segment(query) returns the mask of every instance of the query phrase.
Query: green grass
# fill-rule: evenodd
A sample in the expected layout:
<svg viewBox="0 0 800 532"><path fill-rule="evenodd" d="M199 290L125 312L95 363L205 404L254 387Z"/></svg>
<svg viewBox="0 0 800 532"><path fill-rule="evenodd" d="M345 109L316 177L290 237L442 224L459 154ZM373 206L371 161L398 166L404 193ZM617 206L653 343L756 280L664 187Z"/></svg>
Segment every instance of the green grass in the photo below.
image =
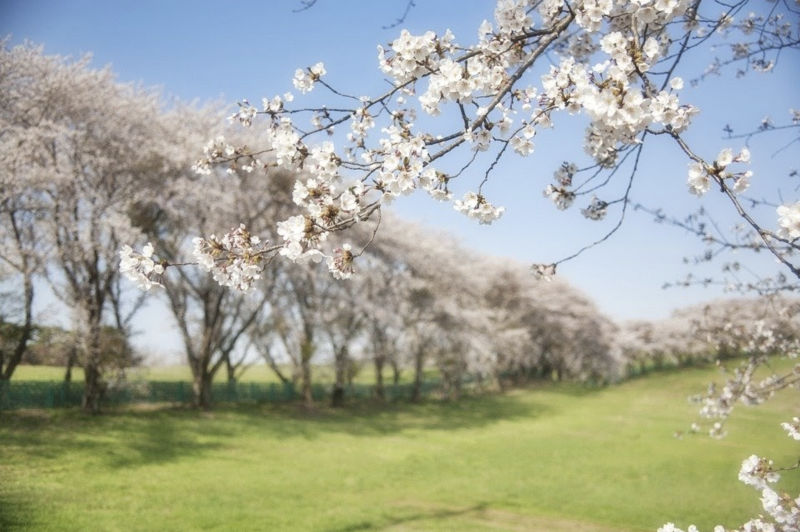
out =
<svg viewBox="0 0 800 532"><path fill-rule="evenodd" d="M165 381L184 381L189 382L193 379L188 365L181 365L131 368L126 371L126 377L130 380ZM63 381L65 368L53 366L41 366L21 365L16 368L13 377L14 381ZM271 369L264 364L249 366L238 381L247 383L251 382L262 383L279 382L279 379ZM314 382L327 383L332 383L334 379L333 369L328 365L313 367L312 374ZM354 380L358 383L372 384L375 380L374 370L371 365L365 364ZM80 383L83 379L82 368L74 368L72 374L72 380ZM413 377L411 370L404 370L401 375L401 382L407 383L412 381ZM390 368L385 366L383 374L385 384L390 384L392 376ZM224 367L218 371L215 380L220 382L225 380L227 376ZM287 379L291 374L291 367L280 368ZM432 376L436 371L428 371Z"/></svg>
<svg viewBox="0 0 800 532"><path fill-rule="evenodd" d="M159 381L192 381L191 371L188 366L184 365L149 367L131 368L125 371L127 378L133 380L137 379ZM41 366L21 365L16 368L13 379L17 381L59 381L63 380L65 370L61 367L51 366ZM250 367L243 375L242 382L278 382L279 380L269 368L263 365ZM74 368L72 375L72 380L80 383L83 379L83 368ZM224 368L217 373L217 380L226 379Z"/></svg>
<svg viewBox="0 0 800 532"><path fill-rule="evenodd" d="M573 385L550 385L452 402L380 405L364 402L343 410L306 411L297 406L230 407L207 413L176 409L122 410L90 419L73 410L0 413L0 530L316 530L339 531L382 530L654 530L668 520L687 527L691 521L707 531L717 522L735 527L759 511L758 493L735 479L742 460L752 453L768 455L781 465L797 460L797 444L786 438L778 423L800 413L793 390L760 407L736 409L727 438L720 441L697 435L676 439L673 432L686 428L695 418L696 408L685 401L715 375L712 369L656 373L613 387L593 391ZM800 482L788 473L781 487L796 495Z"/></svg>
<svg viewBox="0 0 800 532"><path fill-rule="evenodd" d="M65 373L65 368L57 366L44 366L18 365L11 379L18 381L63 381ZM83 382L83 372L82 368L73 368L71 376L72 380L76 382Z"/></svg>

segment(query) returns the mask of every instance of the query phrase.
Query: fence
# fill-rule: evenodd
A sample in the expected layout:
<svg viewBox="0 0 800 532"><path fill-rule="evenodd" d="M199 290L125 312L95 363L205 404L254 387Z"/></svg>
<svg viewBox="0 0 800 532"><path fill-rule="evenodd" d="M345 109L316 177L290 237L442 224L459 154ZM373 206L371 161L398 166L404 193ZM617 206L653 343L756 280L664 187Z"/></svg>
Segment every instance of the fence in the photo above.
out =
<svg viewBox="0 0 800 532"><path fill-rule="evenodd" d="M80 406L83 395L83 382L72 383L45 381L0 381L0 410L27 408L54 408ZM103 405L117 405L139 403L190 403L193 398L192 384L184 381L174 382L153 381L149 382L132 382L116 387L110 387L104 392ZM274 383L217 383L212 386L212 397L215 402L262 402L277 403L300 399L300 391L290 384ZM411 399L413 392L413 384L391 384L384 387L384 398L389 401ZM375 386L367 384L355 384L345 389L345 397L362 399L374 396ZM331 395L331 385L315 384L312 388L312 395L315 401L329 400ZM424 398L440 392L441 386L438 381L424 381L419 391Z"/></svg>

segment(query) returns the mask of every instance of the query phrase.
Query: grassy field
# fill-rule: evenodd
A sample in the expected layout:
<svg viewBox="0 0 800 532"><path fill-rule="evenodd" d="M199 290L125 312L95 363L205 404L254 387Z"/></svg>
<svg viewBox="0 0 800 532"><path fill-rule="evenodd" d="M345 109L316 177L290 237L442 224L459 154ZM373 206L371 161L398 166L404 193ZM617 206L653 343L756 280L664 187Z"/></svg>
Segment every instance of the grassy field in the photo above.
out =
<svg viewBox="0 0 800 532"><path fill-rule="evenodd" d="M164 381L184 381L189 382L193 379L188 365L181 365L133 368L126 370L127 380ZM63 381L65 371L64 367L19 365L14 373L13 379L17 381ZM281 382L272 370L264 364L256 364L244 371L239 381L244 383L255 382L260 383ZM332 366L328 365L313 366L312 370L314 382L331 383L335 380ZM354 380L355 382L371 384L375 382L374 369L368 364L363 367ZM83 368L74 368L72 372L72 380L78 382L83 380ZM386 385L390 383L392 378L391 368L385 367L383 373ZM410 382L413 378L411 371L407 370L401 374L401 382ZM223 367L216 375L216 381L222 382L228 377ZM291 367L281 368L285 376L289 377L291 373ZM431 370L432 376L436 372Z"/></svg>
<svg viewBox="0 0 800 532"><path fill-rule="evenodd" d="M796 392L788 392L763 407L737 409L726 439L719 441L703 436L673 436L693 422L696 409L685 400L716 375L711 369L659 373L600 390L556 384L453 402L380 405L365 402L343 410L320 409L309 412L297 406L228 407L207 413L176 409L122 410L91 419L71 410L0 413L0 530L315 530L338 531L383 530L533 530L566 531L654 530L668 520L687 527L691 521L707 531L717 522L736 527L759 510L758 492L736 481L742 459L759 452L787 465L797 460L797 444L785 437L778 423L800 413ZM780 487L796 495L800 483L789 474Z"/></svg>
<svg viewBox="0 0 800 532"><path fill-rule="evenodd" d="M176 381L185 381L190 382L192 378L190 369L186 364L181 365L133 368L126 371L127 378L131 380ZM63 380L65 370L61 367L20 365L15 372L13 378L19 381L59 381ZM242 382L279 382L278 377L264 364L254 366L245 371L241 379ZM73 368L72 379L79 382L83 380L83 368ZM226 378L224 368L216 374L218 380Z"/></svg>

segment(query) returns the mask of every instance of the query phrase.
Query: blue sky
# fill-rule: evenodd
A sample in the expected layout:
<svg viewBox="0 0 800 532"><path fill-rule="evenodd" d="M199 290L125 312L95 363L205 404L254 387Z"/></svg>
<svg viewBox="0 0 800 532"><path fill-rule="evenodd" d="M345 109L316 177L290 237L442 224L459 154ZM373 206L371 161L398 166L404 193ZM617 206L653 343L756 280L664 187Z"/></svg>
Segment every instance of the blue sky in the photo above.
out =
<svg viewBox="0 0 800 532"><path fill-rule="evenodd" d="M405 9L406 0L319 0L312 9L294 13L300 0L242 1L236 2L174 1L3 0L0 4L0 35L12 34L12 45L26 40L45 45L45 53L78 56L92 52L95 66L110 65L120 80L161 87L165 96L191 101L217 100L231 104L245 97L254 102L292 89L291 80L294 70L323 60L331 83L355 94L375 94L387 85L377 67L376 45L390 42L403 27L413 32L453 30L459 43L471 44L482 19L492 19L492 0L458 1L418 0L401 27L386 29ZM576 208L560 213L541 194L560 162L581 156L582 124L568 119L536 137L537 150L530 158L509 157L485 190L491 200L508 208L503 218L491 226L478 226L452 210L421 195L397 202L396 209L401 215L449 230L469 247L531 263L557 260L603 234L615 217L604 225L583 220ZM617 319L663 317L676 307L716 297L722 292L714 289L661 289L662 284L682 277L689 271L681 259L703 250L696 240L677 229L652 223L648 215L632 212L623 227L609 242L562 266L559 274L591 296L602 310ZM799 108L800 62L796 55L786 54L775 73L738 79L714 77L696 89L683 90L682 100L702 108L688 137L701 154L713 158L723 146L742 147L743 141L724 141L722 127L728 123L742 131L754 128L765 115L771 115L777 123L788 121L788 107ZM724 227L736 221L713 193L701 200L686 193L686 160L667 142L647 147L632 195L634 199L681 216L703 205L720 213L717 217ZM754 180L753 194L774 198L780 188L785 202L798 200L798 193L785 176L800 160L798 143L773 156L786 137L764 136L752 140ZM707 57L686 64L681 74L686 80L698 75L711 58ZM772 259L741 257L766 272L772 267ZM479 166L469 178L474 189L483 171ZM774 228L774 211L763 214ZM315 102L325 101L314 91ZM718 265L704 271L718 272Z"/></svg>

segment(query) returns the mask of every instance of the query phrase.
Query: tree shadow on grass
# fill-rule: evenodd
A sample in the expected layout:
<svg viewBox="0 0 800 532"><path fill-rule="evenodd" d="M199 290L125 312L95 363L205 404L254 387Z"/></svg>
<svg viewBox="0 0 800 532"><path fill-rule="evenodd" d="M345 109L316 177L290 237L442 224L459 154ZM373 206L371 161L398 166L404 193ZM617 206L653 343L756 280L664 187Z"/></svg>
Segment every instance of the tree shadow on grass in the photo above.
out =
<svg viewBox="0 0 800 532"><path fill-rule="evenodd" d="M384 403L375 401L358 401L341 408L332 408L324 403L309 409L296 404L288 405L231 405L224 410L245 417L249 426L256 428L276 437L298 437L313 439L324 437L332 433L340 433L359 436L388 436L402 432L410 436L418 434L423 438L426 431L453 431L478 428L506 420L523 419L533 419L552 412L553 407L531 401L529 397L499 395L468 396L457 401L429 401L413 404L401 402Z"/></svg>
<svg viewBox="0 0 800 532"><path fill-rule="evenodd" d="M548 516L524 513L503 508L502 503L482 501L468 506L457 505L453 506L441 503L421 501L403 501L389 504L384 510L383 515L370 520L360 520L349 524L325 528L326 532L357 532L369 530L401 531L440 529L452 530L473 529L505 531L519 531L546 530L550 532L612 532L620 528L589 521L576 520L569 517Z"/></svg>
<svg viewBox="0 0 800 532"><path fill-rule="evenodd" d="M482 513L488 507L488 503L479 503L468 507L449 509L408 509L395 511L393 515L384 519L366 520L343 526L324 529L328 532L358 532L372 530L386 529L394 527L400 527L422 521L439 521Z"/></svg>
<svg viewBox="0 0 800 532"><path fill-rule="evenodd" d="M86 456L88 460L98 460L110 467L131 467L169 462L183 458L195 456L223 446L226 438L233 435L233 430L210 423L202 423L202 418L186 422L176 418L173 411L166 409L149 412L110 413L102 416L88 417L76 410L44 411L21 411L5 416L4 423L0 428L0 438L3 442L3 447L0 451L0 461L6 453L14 460L22 460L27 456L55 461L62 459L65 455L78 453Z"/></svg>
<svg viewBox="0 0 800 532"><path fill-rule="evenodd" d="M27 530L32 526L36 524L36 515L34 507L28 499L18 494L9 493L6 488L0 488L0 530L7 532ZM4 480L0 477L0 483Z"/></svg>
<svg viewBox="0 0 800 532"><path fill-rule="evenodd" d="M186 458L198 456L223 447L226 440L233 436L233 432L212 426L206 427L211 430L206 430L201 426L186 426L186 424L172 423L169 416L160 416L159 422L151 422L147 418L139 420L140 430L120 448L114 449L107 453L108 464L112 467L125 468L166 463ZM120 429L120 440L128 431Z"/></svg>
<svg viewBox="0 0 800 532"><path fill-rule="evenodd" d="M309 410L298 404L267 405L247 404L221 405L211 412L200 412L183 407L127 408L108 412L100 416L86 416L76 409L5 412L0 420L0 462L5 457L20 463L28 457L57 461L66 456L81 455L88 461L99 461L107 467L124 468L165 463L198 456L233 445L238 436L247 435L269 439L299 438L314 440L336 433L372 437L388 436L402 432L410 437L425 437L425 432L433 430L452 431L477 428L506 420L538 417L550 412L553 408L532 401L529 394L468 396L457 401L429 401L415 404L360 401L335 409L321 404Z"/></svg>
<svg viewBox="0 0 800 532"><path fill-rule="evenodd" d="M616 385L616 383L606 384L594 384L568 381L556 382L537 382L535 381L521 388L522 389L532 391L541 391L547 393L577 397L583 397L601 393Z"/></svg>

